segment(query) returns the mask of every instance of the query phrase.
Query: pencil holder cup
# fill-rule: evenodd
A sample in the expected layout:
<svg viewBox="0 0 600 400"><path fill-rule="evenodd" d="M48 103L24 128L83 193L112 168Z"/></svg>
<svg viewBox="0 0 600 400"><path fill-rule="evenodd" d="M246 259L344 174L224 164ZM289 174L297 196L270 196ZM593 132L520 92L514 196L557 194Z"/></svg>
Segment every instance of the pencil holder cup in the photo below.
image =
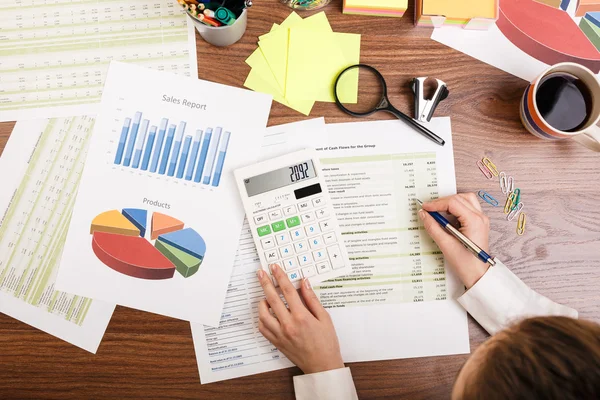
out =
<svg viewBox="0 0 600 400"><path fill-rule="evenodd" d="M246 31L247 23L247 10L244 10L232 25L227 25L216 27L205 25L192 16L190 16L201 37L207 42L215 46L224 47L235 43L240 40Z"/></svg>

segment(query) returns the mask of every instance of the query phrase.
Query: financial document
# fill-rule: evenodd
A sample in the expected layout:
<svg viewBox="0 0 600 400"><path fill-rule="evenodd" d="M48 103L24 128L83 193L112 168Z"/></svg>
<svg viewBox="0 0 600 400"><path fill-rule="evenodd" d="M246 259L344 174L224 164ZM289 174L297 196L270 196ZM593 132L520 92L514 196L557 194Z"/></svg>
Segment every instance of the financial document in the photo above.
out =
<svg viewBox="0 0 600 400"><path fill-rule="evenodd" d="M55 290L54 286L67 230L94 122L90 116L21 122L16 124L0 160L3 188L0 194L0 312L22 321L91 352L96 352L114 309L113 305Z"/></svg>
<svg viewBox="0 0 600 400"><path fill-rule="evenodd" d="M0 121L96 114L110 60L114 60L134 63L150 68L196 77L197 69L194 28L179 5L174 0L95 0L0 0Z"/></svg>
<svg viewBox="0 0 600 400"><path fill-rule="evenodd" d="M429 127L446 140L446 147L439 147L417 134L401 122L389 121L328 125L324 134L318 126L311 127L294 124L268 128L266 139L278 132L287 131L286 139L296 138L296 147L315 147L320 153L323 170L353 267L351 275L325 282L314 289L334 320L345 362L350 362L464 353L470 352L466 312L454 299L462 293L462 286L454 275L445 268L442 254L420 225L414 197L427 200L456 193L450 118L436 118ZM250 234L246 225L241 235L239 248L220 326L215 329L192 323L192 328L201 382L206 383L285 368L293 365L258 332L257 304L264 296L254 272L261 266ZM282 141L270 148L268 158L276 155L275 146L283 153L295 150Z"/></svg>

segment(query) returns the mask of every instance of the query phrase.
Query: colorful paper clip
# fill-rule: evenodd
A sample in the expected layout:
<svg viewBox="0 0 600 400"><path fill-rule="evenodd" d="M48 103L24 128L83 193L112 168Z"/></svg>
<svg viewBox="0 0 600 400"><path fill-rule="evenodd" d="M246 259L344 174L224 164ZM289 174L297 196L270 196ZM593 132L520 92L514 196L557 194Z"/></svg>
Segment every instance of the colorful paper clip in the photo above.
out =
<svg viewBox="0 0 600 400"><path fill-rule="evenodd" d="M515 205L514 200L515 202L516 196L516 195L514 192L510 192L507 198L504 209L504 213L507 214L512 210Z"/></svg>
<svg viewBox="0 0 600 400"><path fill-rule="evenodd" d="M485 175L487 179L493 179L494 176L493 175L491 171L484 165L482 161L478 160L476 163L476 164L484 175Z"/></svg>
<svg viewBox="0 0 600 400"><path fill-rule="evenodd" d="M516 207L520 202L521 196L521 192L519 188L517 188L512 191L516 196L515 200L514 198L514 203L512 209L513 211Z"/></svg>
<svg viewBox="0 0 600 400"><path fill-rule="evenodd" d="M521 202L522 203L518 203L517 207L510 212L507 217L508 222L509 221L512 221L522 210L524 206L525 205Z"/></svg>
<svg viewBox="0 0 600 400"><path fill-rule="evenodd" d="M493 175L493 176L497 177L500 175L496 166L488 157L484 157L482 160L482 162L488 169Z"/></svg>
<svg viewBox="0 0 600 400"><path fill-rule="evenodd" d="M499 202L492 196L486 192L482 190L479 190L478 192L478 196L488 203L494 207L497 207L499 204Z"/></svg>
<svg viewBox="0 0 600 400"><path fill-rule="evenodd" d="M523 235L525 231L526 221L526 215L525 213L521 213L519 216L518 220L517 229L517 233L520 237L521 236Z"/></svg>
<svg viewBox="0 0 600 400"><path fill-rule="evenodd" d="M499 179L500 177L500 187L503 194L508 194L510 191L507 190L508 186L507 180L507 176L505 172L500 172Z"/></svg>
<svg viewBox="0 0 600 400"><path fill-rule="evenodd" d="M507 193L511 192L515 190L514 178L511 176L510 175L507 179ZM518 199L517 202L518 204Z"/></svg>

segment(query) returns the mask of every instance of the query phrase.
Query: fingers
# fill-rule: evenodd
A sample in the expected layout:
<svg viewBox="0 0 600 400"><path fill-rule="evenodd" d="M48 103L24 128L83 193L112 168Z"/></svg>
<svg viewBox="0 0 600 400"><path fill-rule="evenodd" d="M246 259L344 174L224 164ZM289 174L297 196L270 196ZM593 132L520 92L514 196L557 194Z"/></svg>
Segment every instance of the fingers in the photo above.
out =
<svg viewBox="0 0 600 400"><path fill-rule="evenodd" d="M265 294L267 301L271 308L274 312L278 319L283 322L285 320L289 318L289 312L287 308L281 299L279 295L267 273L265 273L262 269L257 271L257 276Z"/></svg>
<svg viewBox="0 0 600 400"><path fill-rule="evenodd" d="M418 214L422 221L426 230L431 237L437 244L443 252L449 246L458 243L433 217L423 210L419 210Z"/></svg>
<svg viewBox="0 0 600 400"><path fill-rule="evenodd" d="M269 305L266 300L261 300L258 305L259 323L259 328L261 324L264 329L275 337L281 336L281 326L278 320L273 316L269 310ZM260 332L264 335L263 331Z"/></svg>
<svg viewBox="0 0 600 400"><path fill-rule="evenodd" d="M303 304L294 286L290 281L286 274L279 265L275 264L271 267L274 277L275 277L284 296L291 312L301 312L306 309Z"/></svg>
<svg viewBox="0 0 600 400"><path fill-rule="evenodd" d="M259 331L270 343L274 344L277 342L277 338L275 334L269 330L263 322L259 319L258 326L259 324Z"/></svg>
<svg viewBox="0 0 600 400"><path fill-rule="evenodd" d="M479 213L474 210L471 206L467 205L465 200L458 196L451 196L431 201L433 202L424 203L422 208L428 211L447 212L457 217L462 226L467 225L469 221L479 217Z"/></svg>
<svg viewBox="0 0 600 400"><path fill-rule="evenodd" d="M305 303L307 307L310 311L317 319L321 321L326 318L329 318L329 315L320 302L316 294L313 290L308 279L304 279L302 283L300 291Z"/></svg>
<svg viewBox="0 0 600 400"><path fill-rule="evenodd" d="M466 203L470 205L474 210L479 212L483 212L481 205L478 199L476 194L472 192L468 193L461 193L457 195L462 199L466 201Z"/></svg>

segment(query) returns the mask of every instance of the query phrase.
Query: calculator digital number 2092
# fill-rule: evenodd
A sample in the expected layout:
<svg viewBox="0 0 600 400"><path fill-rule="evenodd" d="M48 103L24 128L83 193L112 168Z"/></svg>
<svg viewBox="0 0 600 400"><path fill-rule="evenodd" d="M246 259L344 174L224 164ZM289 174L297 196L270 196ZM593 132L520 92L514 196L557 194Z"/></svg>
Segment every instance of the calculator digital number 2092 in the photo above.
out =
<svg viewBox="0 0 600 400"><path fill-rule="evenodd" d="M276 287L278 284L271 274L270 265L279 264L297 289L302 278L309 278L313 285L329 279L348 274L351 268L340 230L321 170L315 150L303 150L236 170L235 176L262 267L272 278Z"/></svg>

